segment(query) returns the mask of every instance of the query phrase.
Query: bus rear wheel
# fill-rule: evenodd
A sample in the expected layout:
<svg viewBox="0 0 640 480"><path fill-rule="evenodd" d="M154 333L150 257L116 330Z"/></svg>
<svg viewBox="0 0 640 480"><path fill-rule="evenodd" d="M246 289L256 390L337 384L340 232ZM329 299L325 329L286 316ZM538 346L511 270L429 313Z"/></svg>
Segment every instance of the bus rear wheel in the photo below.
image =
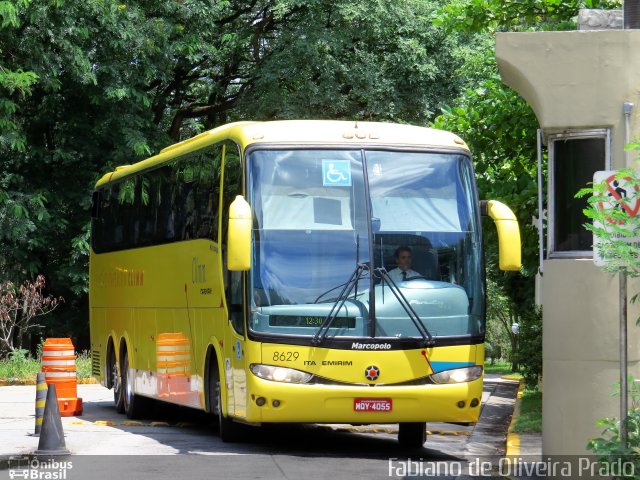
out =
<svg viewBox="0 0 640 480"><path fill-rule="evenodd" d="M131 376L129 370L128 352L125 349L123 360L123 365L121 375L122 379L123 401L124 410L128 418L133 419L144 418L147 414L150 404L150 399L134 394L134 380Z"/></svg>
<svg viewBox="0 0 640 480"><path fill-rule="evenodd" d="M115 408L118 413L124 413L124 401L122 377L115 354L111 349L109 355L109 374L111 377L110 381L113 389L114 401Z"/></svg>
<svg viewBox="0 0 640 480"><path fill-rule="evenodd" d="M401 445L408 448L421 448L427 440L426 431L426 422L417 422L413 423L399 423L398 440Z"/></svg>

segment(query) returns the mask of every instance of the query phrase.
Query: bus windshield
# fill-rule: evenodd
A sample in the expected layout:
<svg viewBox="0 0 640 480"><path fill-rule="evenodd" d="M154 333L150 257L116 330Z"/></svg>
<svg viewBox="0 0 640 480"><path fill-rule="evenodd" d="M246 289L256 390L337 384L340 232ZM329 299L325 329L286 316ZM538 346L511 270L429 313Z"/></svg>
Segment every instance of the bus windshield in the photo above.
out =
<svg viewBox="0 0 640 480"><path fill-rule="evenodd" d="M253 259L250 281L252 304L249 326L252 333L313 338L323 328L329 338L351 338L410 339L424 337L425 328L437 343L445 338L484 335L484 292L478 212L471 160L465 154L398 150L356 150L292 149L288 150L254 150L248 154L249 194L254 216Z"/></svg>

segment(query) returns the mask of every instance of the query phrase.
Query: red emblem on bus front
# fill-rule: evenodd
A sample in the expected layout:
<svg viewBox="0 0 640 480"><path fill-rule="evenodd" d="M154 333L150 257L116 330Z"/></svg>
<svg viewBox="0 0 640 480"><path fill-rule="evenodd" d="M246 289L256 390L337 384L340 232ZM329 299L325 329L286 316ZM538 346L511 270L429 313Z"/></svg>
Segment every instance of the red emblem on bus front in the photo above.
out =
<svg viewBox="0 0 640 480"><path fill-rule="evenodd" d="M379 368L373 365L369 366L365 369L365 376L370 382L379 378L380 372Z"/></svg>

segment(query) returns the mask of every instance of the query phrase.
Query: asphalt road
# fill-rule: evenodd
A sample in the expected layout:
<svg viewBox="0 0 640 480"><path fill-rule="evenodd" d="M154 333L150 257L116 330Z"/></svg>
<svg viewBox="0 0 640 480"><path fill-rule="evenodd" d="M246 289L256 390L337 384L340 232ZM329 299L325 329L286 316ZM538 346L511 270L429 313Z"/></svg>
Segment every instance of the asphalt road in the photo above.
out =
<svg viewBox="0 0 640 480"><path fill-rule="evenodd" d="M0 480L7 478L100 479L182 479L193 478L222 479L349 479L402 478L416 476L427 478L463 478L469 461L476 462L504 454L505 439L518 384L489 377L485 382L482 414L477 426L467 426L433 423L428 425L430 434L423 449L408 450L397 443L397 425L356 427L345 425L270 426L256 429L245 444L222 443L209 416L193 410L169 406L156 409L151 420L132 422L114 411L111 391L97 385L78 385L79 396L83 398L84 409L81 417L62 417L65 445L72 455L51 460L31 456L38 447L39 438L30 436L34 429L35 386L0 387Z"/></svg>

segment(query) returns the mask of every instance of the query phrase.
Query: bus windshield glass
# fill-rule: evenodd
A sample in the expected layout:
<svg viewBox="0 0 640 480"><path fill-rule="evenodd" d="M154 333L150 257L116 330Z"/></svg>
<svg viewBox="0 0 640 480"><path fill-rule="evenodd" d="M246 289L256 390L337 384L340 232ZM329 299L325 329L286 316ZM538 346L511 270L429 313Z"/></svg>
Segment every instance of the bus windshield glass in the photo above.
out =
<svg viewBox="0 0 640 480"><path fill-rule="evenodd" d="M249 196L254 216L253 247L253 265L250 277L252 304L248 327L256 335L264 334L313 338L323 328L328 338L351 338L410 339L423 337L425 329L436 341L448 338L476 336L484 334L484 292L478 212L471 160L465 154L390 150L292 150L255 150L248 154Z"/></svg>

